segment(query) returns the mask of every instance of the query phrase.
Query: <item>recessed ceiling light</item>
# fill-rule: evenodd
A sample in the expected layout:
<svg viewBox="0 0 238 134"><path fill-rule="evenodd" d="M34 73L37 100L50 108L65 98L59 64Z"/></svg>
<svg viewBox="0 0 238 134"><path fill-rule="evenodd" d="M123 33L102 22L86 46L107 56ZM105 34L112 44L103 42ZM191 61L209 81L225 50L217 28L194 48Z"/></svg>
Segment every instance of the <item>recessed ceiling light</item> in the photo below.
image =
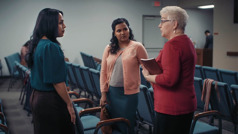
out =
<svg viewBox="0 0 238 134"><path fill-rule="evenodd" d="M203 9L207 9L214 8L214 5L205 5L203 6L198 6L198 8Z"/></svg>

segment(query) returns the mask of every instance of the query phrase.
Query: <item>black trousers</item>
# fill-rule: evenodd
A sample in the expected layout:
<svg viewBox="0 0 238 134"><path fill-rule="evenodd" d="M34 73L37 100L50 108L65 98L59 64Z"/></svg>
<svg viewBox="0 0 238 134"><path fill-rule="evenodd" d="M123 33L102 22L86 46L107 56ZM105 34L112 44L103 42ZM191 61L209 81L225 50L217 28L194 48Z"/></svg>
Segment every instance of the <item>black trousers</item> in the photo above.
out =
<svg viewBox="0 0 238 134"><path fill-rule="evenodd" d="M171 115L169 115L156 112L156 115L154 127L154 134L189 134L190 128L194 113L193 112L188 114L180 115L175 115L177 116Z"/></svg>
<svg viewBox="0 0 238 134"><path fill-rule="evenodd" d="M67 105L66 104L57 93L56 91L48 92L43 92L34 90L32 93L31 98L31 104L33 117L34 129L34 134L75 134L75 129L73 123L71 122L71 118L69 113L67 109Z"/></svg>

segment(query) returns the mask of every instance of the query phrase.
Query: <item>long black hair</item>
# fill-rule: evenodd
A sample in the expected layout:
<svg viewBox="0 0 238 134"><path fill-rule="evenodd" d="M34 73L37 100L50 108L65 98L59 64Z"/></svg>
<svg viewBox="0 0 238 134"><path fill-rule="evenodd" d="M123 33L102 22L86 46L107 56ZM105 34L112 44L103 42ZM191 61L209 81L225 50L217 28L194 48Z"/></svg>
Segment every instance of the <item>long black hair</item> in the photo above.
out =
<svg viewBox="0 0 238 134"><path fill-rule="evenodd" d="M56 38L58 37L58 24L59 14L60 12L63 16L63 12L56 9L46 8L44 9L43 9L39 12L36 23L34 28L33 33L30 39L31 41L29 45L29 50L25 58L26 58L27 63L30 68L33 66L33 57L35 49L36 48L38 43L43 36L45 36L50 40L60 45Z"/></svg>
<svg viewBox="0 0 238 134"><path fill-rule="evenodd" d="M115 33L115 29L116 25L123 23L125 23L129 29L129 39L131 40L135 40L134 37L132 29L131 29L128 21L126 20L128 19L122 18L118 18L113 21L111 26L113 31L112 32L112 38L110 40L111 43L109 44L110 46L110 51L112 54L116 54L119 49L118 39L116 37L114 33Z"/></svg>

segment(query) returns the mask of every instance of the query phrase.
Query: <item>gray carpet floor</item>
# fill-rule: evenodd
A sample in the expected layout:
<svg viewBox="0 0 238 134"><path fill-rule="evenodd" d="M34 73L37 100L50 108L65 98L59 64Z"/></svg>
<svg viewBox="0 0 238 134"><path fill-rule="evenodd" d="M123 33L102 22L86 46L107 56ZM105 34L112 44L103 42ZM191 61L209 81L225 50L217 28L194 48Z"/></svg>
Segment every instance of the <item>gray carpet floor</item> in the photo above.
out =
<svg viewBox="0 0 238 134"><path fill-rule="evenodd" d="M33 134L33 128L32 119L32 115L30 114L25 110L22 108L24 107L19 99L21 91L22 85L22 81L18 80L10 90L9 92L8 89L8 85L10 81L10 78L0 78L0 99L2 100L3 106L3 110L5 114L7 120L7 124L9 128L10 134ZM233 127L232 123L227 121L223 121L223 128L222 133L225 134L233 134ZM143 125L141 131L140 129L139 134L147 134L149 133L147 125Z"/></svg>

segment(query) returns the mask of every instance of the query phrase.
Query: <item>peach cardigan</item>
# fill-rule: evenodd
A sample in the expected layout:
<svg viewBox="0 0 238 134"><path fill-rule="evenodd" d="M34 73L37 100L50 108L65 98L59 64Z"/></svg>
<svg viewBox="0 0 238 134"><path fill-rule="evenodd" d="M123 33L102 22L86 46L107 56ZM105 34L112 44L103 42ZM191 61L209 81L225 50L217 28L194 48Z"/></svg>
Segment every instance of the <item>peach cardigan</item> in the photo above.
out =
<svg viewBox="0 0 238 134"><path fill-rule="evenodd" d="M109 83L111 75L113 71L114 65L119 55L121 55L123 67L124 90L124 94L134 94L139 92L139 87L141 82L140 77L140 72L139 67L141 63L140 60L142 58L148 58L147 52L146 51L143 45L139 42L134 41L130 41L130 44L123 50L119 50L116 54L112 54L109 52L110 48L109 44L106 47L103 54L101 66L100 82L100 86L101 92L107 92L109 88Z"/></svg>

